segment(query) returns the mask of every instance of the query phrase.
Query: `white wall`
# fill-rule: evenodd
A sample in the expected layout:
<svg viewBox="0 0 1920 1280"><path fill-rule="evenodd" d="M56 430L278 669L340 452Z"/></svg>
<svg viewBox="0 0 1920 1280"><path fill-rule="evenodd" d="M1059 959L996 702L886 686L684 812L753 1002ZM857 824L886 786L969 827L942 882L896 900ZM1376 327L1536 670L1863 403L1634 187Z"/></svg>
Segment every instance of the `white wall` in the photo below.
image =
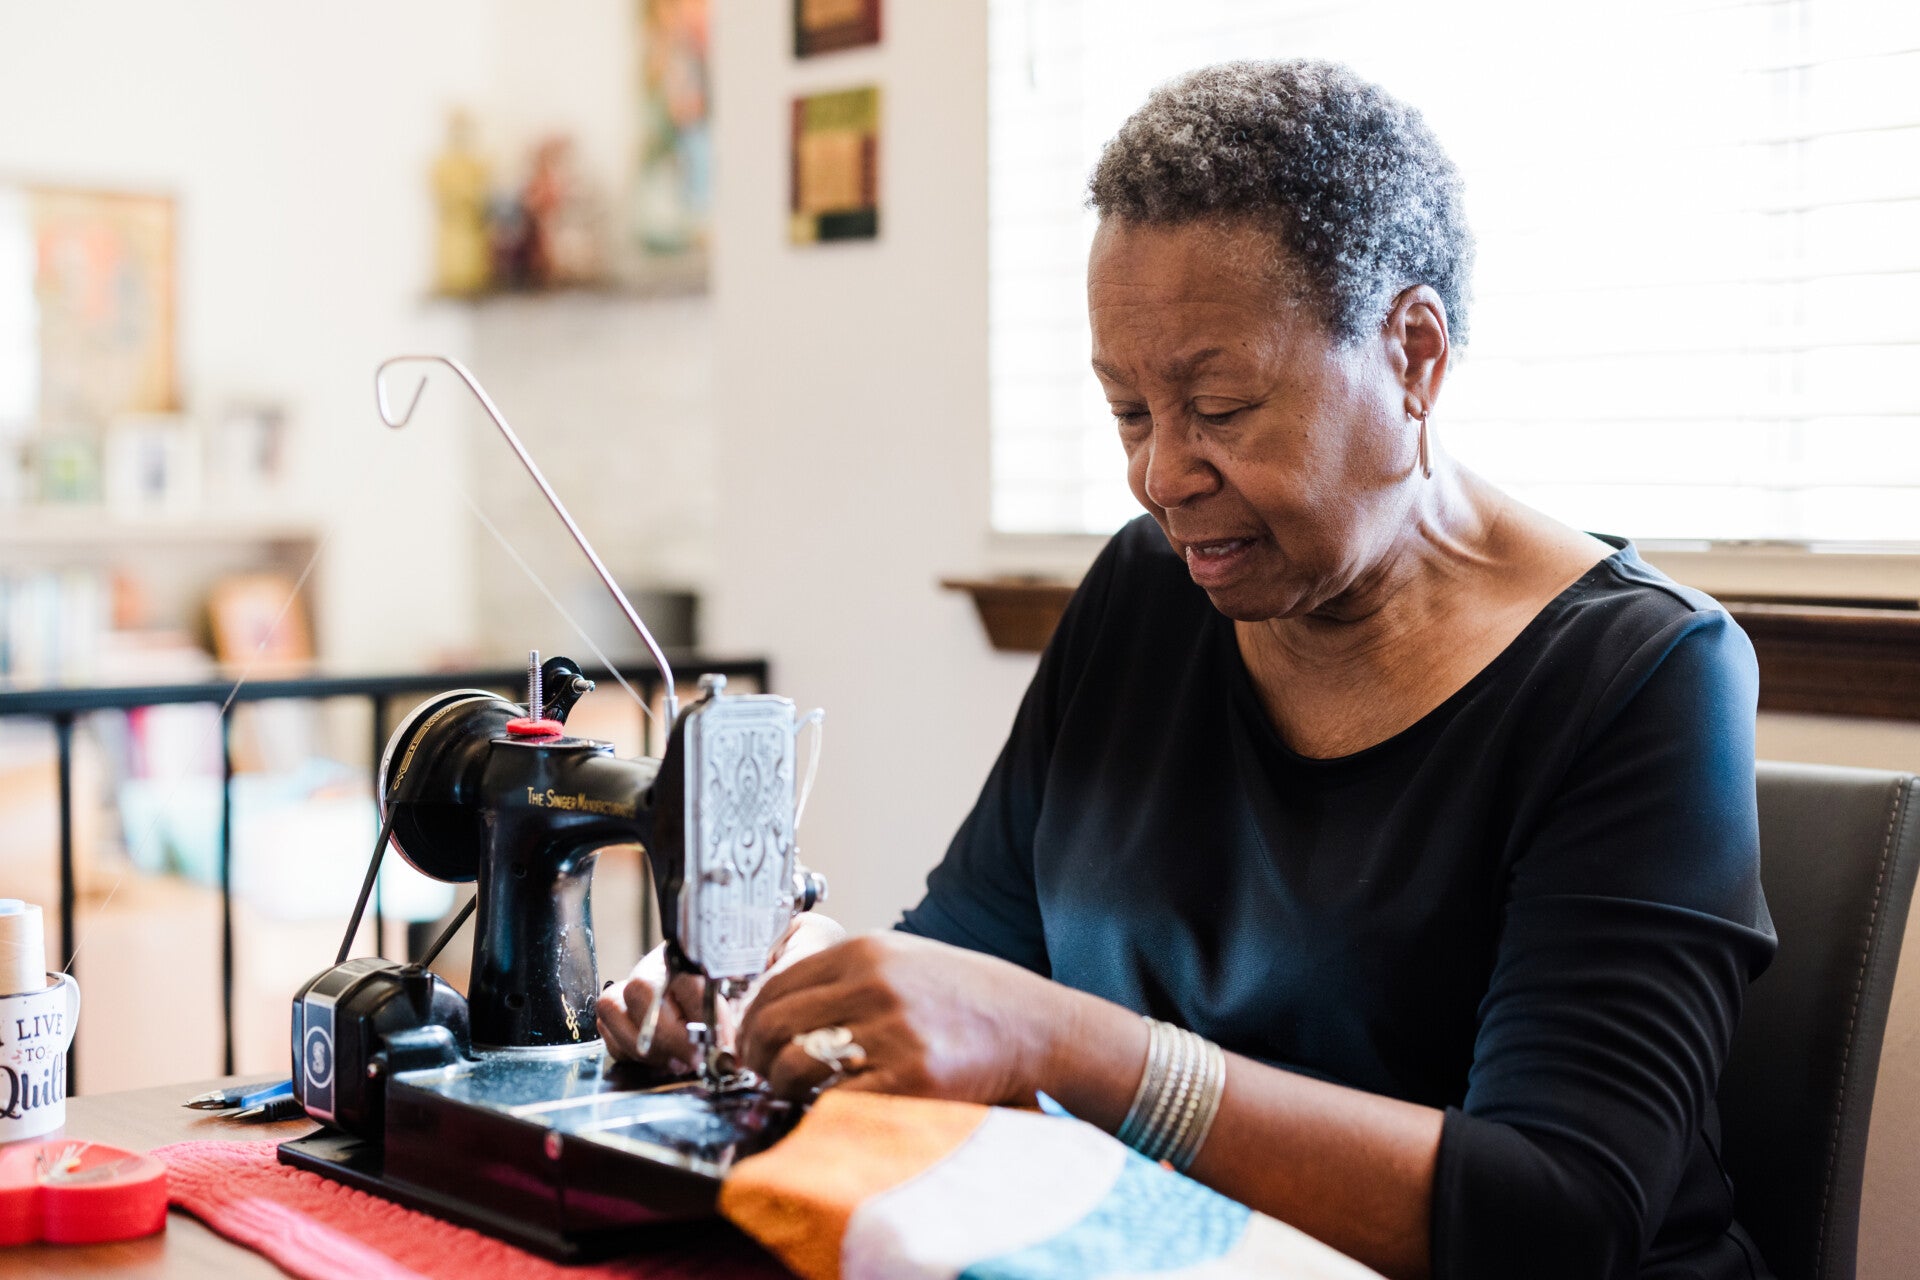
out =
<svg viewBox="0 0 1920 1280"><path fill-rule="evenodd" d="M991 653L965 599L937 588L940 575L978 569L987 554L986 209L985 4L891 2L883 46L795 62L786 0L729 0L714 7L718 176L714 295L717 448L722 480L711 640L718 647L770 651L778 690L829 712L821 776L801 833L805 857L832 879L832 912L855 927L884 925L917 899L921 882L978 790L1032 669L1032 660ZM866 84L882 87L881 233L878 241L791 248L786 233L788 107L796 92Z"/></svg>
<svg viewBox="0 0 1920 1280"><path fill-rule="evenodd" d="M567 0L564 6L518 0L496 0L488 19L494 31L490 80L480 119L484 146L502 160L502 176L516 183L534 144L555 133L571 137L579 173L592 178L610 201L625 194L617 189L630 178L637 139L638 33L637 0Z"/></svg>
<svg viewBox="0 0 1920 1280"><path fill-rule="evenodd" d="M473 365L615 577L631 593L636 586L702 587L714 569L715 516L720 489L713 428L713 340L710 301L698 296L639 299L583 295L493 301L478 310L473 322ZM619 663L643 651L588 566L504 445L490 438L476 445L474 494L495 524L609 656ZM480 647L491 658L509 658L533 647L590 661L590 655L517 566L475 522Z"/></svg>
<svg viewBox="0 0 1920 1280"><path fill-rule="evenodd" d="M403 349L463 349L465 317L420 305L430 276L427 166L440 141L446 106L478 100L494 69L496 5L465 0L420 0L403 5L354 0L317 7L216 0L175 0L162 4L77 0L71 3L0 5L0 179L173 192L179 200L180 362L186 408L214 414L230 396L256 396L288 404L298 423L288 496L274 516L313 519L331 532L314 609L324 652L343 663L412 663L471 640L474 593L467 514L448 490L418 480L461 472L471 423L453 417L447 387L436 388L416 425L397 435L378 426L369 378L378 357Z"/></svg>

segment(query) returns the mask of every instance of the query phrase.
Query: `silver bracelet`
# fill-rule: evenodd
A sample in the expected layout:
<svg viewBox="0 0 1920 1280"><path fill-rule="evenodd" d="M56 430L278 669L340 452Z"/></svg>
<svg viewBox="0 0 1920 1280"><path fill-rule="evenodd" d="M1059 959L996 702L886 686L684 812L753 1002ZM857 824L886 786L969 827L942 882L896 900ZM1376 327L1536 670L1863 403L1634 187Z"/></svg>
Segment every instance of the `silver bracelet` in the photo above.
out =
<svg viewBox="0 0 1920 1280"><path fill-rule="evenodd" d="M1166 1160L1190 1121L1191 1102L1196 1098L1197 1070L1202 1042L1197 1035L1167 1026L1166 1033L1176 1042L1175 1057L1177 1065L1166 1092L1166 1108L1156 1127L1157 1139L1143 1153L1155 1161Z"/></svg>
<svg viewBox="0 0 1920 1280"><path fill-rule="evenodd" d="M1115 1136L1151 1160L1170 1162L1175 1168L1185 1172L1203 1146L1218 1111L1225 1084L1225 1057L1222 1049L1194 1033L1148 1017L1149 1042L1147 1058L1135 1097Z"/></svg>
<svg viewBox="0 0 1920 1280"><path fill-rule="evenodd" d="M1179 1092L1185 1083L1189 1069L1187 1061L1188 1047L1176 1028L1160 1022L1151 1028L1151 1033L1161 1038L1166 1046L1167 1071L1142 1129L1142 1139L1137 1149L1151 1160L1163 1159L1163 1148L1176 1119Z"/></svg>
<svg viewBox="0 0 1920 1280"><path fill-rule="evenodd" d="M1176 1152L1185 1145L1201 1105L1208 1043L1201 1037L1189 1033L1184 1037L1188 1050L1188 1071L1179 1088L1178 1105L1175 1115L1176 1120L1162 1148L1157 1154L1162 1159L1172 1161Z"/></svg>
<svg viewBox="0 0 1920 1280"><path fill-rule="evenodd" d="M1205 1142L1218 1111L1226 1080L1226 1061L1224 1051L1210 1041L1202 1041L1205 1051L1204 1079L1198 1092L1199 1103L1190 1126L1169 1158L1174 1166L1183 1171L1190 1167Z"/></svg>
<svg viewBox="0 0 1920 1280"><path fill-rule="evenodd" d="M1168 1064L1167 1053L1169 1042L1156 1031L1158 1024L1151 1019L1143 1019L1147 1025L1149 1036L1148 1051L1138 1087L1126 1116L1116 1133L1117 1138L1126 1145L1139 1149L1145 1136L1148 1117L1164 1088Z"/></svg>

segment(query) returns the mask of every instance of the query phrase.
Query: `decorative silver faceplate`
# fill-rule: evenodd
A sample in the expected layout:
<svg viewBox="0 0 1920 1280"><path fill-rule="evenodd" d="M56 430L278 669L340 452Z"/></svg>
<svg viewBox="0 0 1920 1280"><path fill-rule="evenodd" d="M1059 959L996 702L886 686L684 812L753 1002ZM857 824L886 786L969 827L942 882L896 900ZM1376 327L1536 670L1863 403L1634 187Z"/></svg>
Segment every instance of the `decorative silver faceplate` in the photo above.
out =
<svg viewBox="0 0 1920 1280"><path fill-rule="evenodd" d="M790 699L771 695L726 695L723 679L705 678L706 698L686 712L683 743L686 754L685 886L679 897L679 937L685 955L710 979L754 978L764 971L771 947L785 932L794 913L795 825L795 709Z"/></svg>

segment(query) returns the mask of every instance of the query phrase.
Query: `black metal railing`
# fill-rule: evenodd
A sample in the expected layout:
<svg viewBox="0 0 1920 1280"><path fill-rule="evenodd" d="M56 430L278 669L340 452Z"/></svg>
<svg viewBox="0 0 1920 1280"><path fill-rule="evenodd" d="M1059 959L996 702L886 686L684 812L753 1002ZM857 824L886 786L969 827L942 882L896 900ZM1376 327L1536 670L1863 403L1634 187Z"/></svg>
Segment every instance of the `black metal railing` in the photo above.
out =
<svg viewBox="0 0 1920 1280"><path fill-rule="evenodd" d="M179 704L212 704L220 707L221 815L217 866L220 903L223 1072L235 1071L232 881L232 712L240 704L291 699L367 698L372 711L371 760L374 795L379 796L378 772L393 698L407 694L430 694L444 689L470 687L504 691L517 700L524 697L525 667L491 667L396 674L303 676L248 679L236 689L232 680L181 683L0 689L0 718L36 718L49 722L56 737L60 938L69 973L74 963L76 894L73 840L73 735L78 718L90 713ZM669 653L674 669L693 675L715 673L769 687L766 658L714 659L695 654ZM629 684L650 704L662 690L658 672L644 668L628 675ZM377 890L373 903L376 950L384 933L384 916ZM68 1092L77 1090L77 1040L68 1059ZM590 678L605 679L607 672L588 669ZM366 851L355 849L345 855L359 860Z"/></svg>

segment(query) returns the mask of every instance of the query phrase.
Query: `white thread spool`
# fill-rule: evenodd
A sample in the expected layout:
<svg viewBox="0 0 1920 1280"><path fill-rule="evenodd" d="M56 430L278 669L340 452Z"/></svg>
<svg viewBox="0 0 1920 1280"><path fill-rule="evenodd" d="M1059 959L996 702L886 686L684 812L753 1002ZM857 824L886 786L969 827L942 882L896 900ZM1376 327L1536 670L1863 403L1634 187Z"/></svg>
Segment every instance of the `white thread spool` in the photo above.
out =
<svg viewBox="0 0 1920 1280"><path fill-rule="evenodd" d="M41 991L47 984L46 957L42 911L39 906L16 899L0 899L0 996Z"/></svg>

